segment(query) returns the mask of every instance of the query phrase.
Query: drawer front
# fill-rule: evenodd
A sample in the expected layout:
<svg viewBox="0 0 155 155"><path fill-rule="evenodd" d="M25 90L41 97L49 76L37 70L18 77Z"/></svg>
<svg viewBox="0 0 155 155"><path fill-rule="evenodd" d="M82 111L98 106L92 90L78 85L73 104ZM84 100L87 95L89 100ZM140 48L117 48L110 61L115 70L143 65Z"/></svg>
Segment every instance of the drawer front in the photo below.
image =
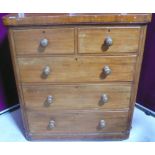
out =
<svg viewBox="0 0 155 155"><path fill-rule="evenodd" d="M18 30L14 30L14 38L16 50L17 55L18 54L25 54L23 55L30 54L40 55L47 54L69 54L74 53L74 29L72 28L60 28L52 29L46 28L44 29L34 29Z"/></svg>
<svg viewBox="0 0 155 155"><path fill-rule="evenodd" d="M103 27L97 28L79 28L78 31L78 49L79 53L90 53L107 54L122 53L133 52L137 52L138 50L140 34L140 27L116 27Z"/></svg>
<svg viewBox="0 0 155 155"><path fill-rule="evenodd" d="M91 133L95 132L99 133L110 132L108 133L115 132L122 132L127 130L128 122L128 113L126 112L103 112L95 111L97 112L87 111L57 111L49 113L42 112L36 111L27 112L28 117L29 127L31 133L35 132L36 133L60 133L64 134L67 133L69 134L74 133Z"/></svg>
<svg viewBox="0 0 155 155"><path fill-rule="evenodd" d="M108 56L102 57L101 56L97 57L92 57L86 56L88 57L80 57L76 58L72 57L60 57L28 58L18 58L19 68L20 68L21 80L23 82L51 82L49 83L56 82L60 82L58 83L65 82L94 82L115 81L131 81L133 80L133 76L134 68L136 60L136 56L118 57L112 57Z"/></svg>
<svg viewBox="0 0 155 155"><path fill-rule="evenodd" d="M50 111L48 110L64 109L77 110L75 109L86 110L90 109L99 110L106 109L113 110L117 110L128 109L129 107L130 95L131 89L131 85L129 84L119 84L121 85L115 84L89 84L87 85L54 85L32 86L23 86L23 92L26 109L31 110L37 110L36 109L40 111L45 110Z"/></svg>

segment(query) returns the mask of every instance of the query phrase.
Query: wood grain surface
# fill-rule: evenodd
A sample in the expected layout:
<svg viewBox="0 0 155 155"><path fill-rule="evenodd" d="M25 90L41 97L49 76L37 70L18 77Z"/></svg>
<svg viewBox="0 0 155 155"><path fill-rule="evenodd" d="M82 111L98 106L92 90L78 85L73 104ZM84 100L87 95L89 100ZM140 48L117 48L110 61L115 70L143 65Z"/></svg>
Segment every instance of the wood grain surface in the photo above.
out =
<svg viewBox="0 0 155 155"><path fill-rule="evenodd" d="M120 110L127 109L129 108L129 104L131 89L131 84L88 84L82 85L84 84L80 84L78 85L54 85L32 86L23 86L23 90L25 105L26 109L29 110L46 110L46 113L50 113L50 110L61 109L69 109L74 110L78 109L82 110L90 110L88 109L95 110ZM106 94L108 97L108 102L104 104L101 99L101 94ZM48 95L53 97L53 101L51 104L47 104L47 99Z"/></svg>
<svg viewBox="0 0 155 155"><path fill-rule="evenodd" d="M113 112L87 111L68 111L70 110L64 111L60 110L58 111L52 111L51 113L47 113L40 111L29 111L27 112L30 130L30 132L42 133L46 132L47 133L56 133L61 135L61 133L72 133L72 132L76 133L80 133L103 132L123 132L127 130L127 126L128 122L127 119L128 113L127 111L121 112ZM55 128L51 129L48 129L48 125L50 120L54 120L55 122ZM106 124L105 128L101 129L99 127L99 122L100 120L104 120Z"/></svg>
<svg viewBox="0 0 155 155"><path fill-rule="evenodd" d="M49 57L35 58L37 57L31 58L18 58L18 62L20 71L21 81L25 83L32 82L37 83L35 82L57 83L84 82L90 82L119 81L132 81L133 79L134 69L136 61L136 56L134 55L132 56L128 56L120 57L122 56L114 57L107 56L105 57L100 56L98 57L89 56L81 57L83 56L75 57L71 56L65 57ZM43 70L45 66L49 66L51 68L51 72L50 75L45 78L42 77ZM109 76L105 76L103 69L105 65L107 65L111 68L112 72Z"/></svg>
<svg viewBox="0 0 155 155"><path fill-rule="evenodd" d="M109 14L101 13L63 13L39 14L24 14L24 16L23 17L19 17L17 13L15 14L10 14L4 17L3 20L4 25L9 26L24 26L41 25L45 25L70 24L116 24L127 23L132 24L139 23L147 23L151 21L151 14L145 13L138 14L134 13L130 14L126 13L113 13Z"/></svg>
<svg viewBox="0 0 155 155"><path fill-rule="evenodd" d="M140 27L108 27L104 26L106 27L95 27L79 28L78 31L78 52L81 53L92 53L109 54L127 52L138 52L140 32ZM104 44L105 40L107 37L111 37L113 41L113 42L112 46L108 47Z"/></svg>
<svg viewBox="0 0 155 155"><path fill-rule="evenodd" d="M72 28L51 28L46 28L42 29L42 28L35 29L29 28L30 29L18 30L14 30L14 39L16 47L16 52L18 55L21 54L26 54L24 55L33 54L39 55L50 54L65 54L65 53L69 54L74 53L74 29ZM48 44L47 47L43 47L40 45L40 41L45 38L48 40Z"/></svg>

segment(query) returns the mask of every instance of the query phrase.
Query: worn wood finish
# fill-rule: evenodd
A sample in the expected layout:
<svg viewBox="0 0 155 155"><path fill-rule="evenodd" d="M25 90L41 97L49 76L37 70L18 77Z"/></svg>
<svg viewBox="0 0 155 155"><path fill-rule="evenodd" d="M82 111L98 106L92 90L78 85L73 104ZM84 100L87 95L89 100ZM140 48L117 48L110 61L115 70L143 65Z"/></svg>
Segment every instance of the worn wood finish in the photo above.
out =
<svg viewBox="0 0 155 155"><path fill-rule="evenodd" d="M140 14L123 14L119 13L115 14L94 13L64 13L60 14L25 14L24 17L19 18L18 14L11 14L3 18L3 23L8 26L16 26L35 25L44 25L69 24L116 24L127 23L131 24L138 23L146 23L151 21L151 14L144 13Z"/></svg>
<svg viewBox="0 0 155 155"><path fill-rule="evenodd" d="M128 56L120 57L122 56L114 57L108 57L110 56L102 57L103 56L95 57L88 56L82 57L83 56L75 57L70 56L66 57L53 57L31 58L18 58L19 68L20 68L21 82L43 82L54 83L54 82L58 83L67 82L67 83L74 82L94 82L115 81L132 81L133 79L133 74L135 66L136 60L136 56L132 55L134 56ZM42 77L42 74L43 70L47 65L51 68L51 72L50 75L45 78ZM111 74L105 77L103 70L103 69L105 65L107 65L111 68L112 72Z"/></svg>
<svg viewBox="0 0 155 155"><path fill-rule="evenodd" d="M133 53L138 51L138 49L139 43L138 45L140 34L140 27L112 27L108 26L110 27L101 27L79 28L78 31L78 52L81 53L91 53L110 54L126 52L133 52ZM113 41L113 43L111 47L106 46L104 42L107 37L111 37Z"/></svg>
<svg viewBox="0 0 155 155"><path fill-rule="evenodd" d="M47 28L41 29L43 28L38 29L34 29L30 28L29 29L19 30L14 30L14 39L16 47L16 52L18 55L23 54L27 55L30 54L40 55L49 54L73 54L74 52L74 30L73 28L67 29L69 28ZM48 40L48 44L47 47L43 47L40 45L40 41L45 38Z"/></svg>
<svg viewBox="0 0 155 155"><path fill-rule="evenodd" d="M17 87L20 101L26 137L30 140L43 139L61 140L62 139L80 139L84 140L89 139L124 139L128 137L131 126L134 104L136 96L144 47L147 24L151 19L150 14L76 14L72 15L64 14L50 14L35 15L33 14L27 15L23 18L18 18L13 15L4 17L4 23L8 26L14 26L9 28L9 36L12 59ZM100 43L104 41L103 35L109 34L114 38L112 46L108 50L104 52L100 50ZM37 47L39 43L39 38L47 36L50 38L49 46L41 53L37 53ZM97 104L101 95L103 92L109 95L109 102L102 106ZM51 74L44 79L40 76L45 65L51 66ZM106 77L101 74L104 65L108 65L112 69L112 73ZM48 95L54 95L53 103L49 106L44 106L43 102ZM97 129L98 124L101 119L106 122L106 126L101 130ZM50 120L55 120L55 128L51 130L47 127ZM86 36L81 40L81 35ZM107 28L111 29L107 33ZM41 32L47 30L44 34Z"/></svg>
<svg viewBox="0 0 155 155"><path fill-rule="evenodd" d="M78 133L68 134L69 133L58 135L60 134L48 134L44 132L45 133L29 133L31 132L26 133L26 138L29 140L37 141L41 139L44 140L48 140L48 141L52 139L52 140L56 141L60 140L59 141L65 140L68 139L66 140L77 141L75 140L79 141L83 141L84 139L84 141L88 140L91 141L95 140L100 141L106 141L113 140L115 141L126 139L129 137L129 132L128 130L124 132L114 133L116 132L110 133L105 133L107 132L101 133L103 132L95 133L89 133L91 134L85 133L80 133L76 134Z"/></svg>
<svg viewBox="0 0 155 155"><path fill-rule="evenodd" d="M102 132L124 132L127 130L128 118L127 120L128 113L127 111L121 112L113 112L87 111L72 111L66 110L68 111L63 110L65 111L53 111L50 113L48 113L40 111L29 111L27 112L28 116L28 120L30 125L30 132L33 133L45 133L43 132L50 133L59 133L61 136L61 133L65 134L66 133L81 133ZM106 128L100 129L99 125L99 121L101 120L104 119L106 124ZM49 129L48 126L50 120L54 120L55 122L55 126L53 129Z"/></svg>
<svg viewBox="0 0 155 155"><path fill-rule="evenodd" d="M71 110L78 109L83 109L88 110L86 109L103 110L118 110L127 109L129 108L129 104L131 88L131 84L90 84L84 85L80 84L82 85L55 85L33 86L23 86L23 91L26 109L30 109L34 110L36 109L40 111L45 110L49 111L54 109L73 109ZM105 105L101 99L101 95L103 94L107 94L109 100ZM47 98L49 95L53 97L53 101L51 104L47 104Z"/></svg>

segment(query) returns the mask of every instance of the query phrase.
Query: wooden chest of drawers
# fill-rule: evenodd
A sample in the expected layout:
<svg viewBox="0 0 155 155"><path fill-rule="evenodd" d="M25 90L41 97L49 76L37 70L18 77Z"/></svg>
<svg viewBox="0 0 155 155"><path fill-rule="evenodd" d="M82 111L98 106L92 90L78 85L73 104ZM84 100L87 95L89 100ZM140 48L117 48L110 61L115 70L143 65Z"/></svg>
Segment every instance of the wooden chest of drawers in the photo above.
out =
<svg viewBox="0 0 155 155"><path fill-rule="evenodd" d="M3 18L4 25L9 26L9 34L12 59L19 96L26 136L29 140L44 139L124 139L128 137L131 126L133 110L137 90L140 71L144 48L145 37L147 24L151 19L151 15L147 14L26 14L22 18L15 14L11 14Z"/></svg>

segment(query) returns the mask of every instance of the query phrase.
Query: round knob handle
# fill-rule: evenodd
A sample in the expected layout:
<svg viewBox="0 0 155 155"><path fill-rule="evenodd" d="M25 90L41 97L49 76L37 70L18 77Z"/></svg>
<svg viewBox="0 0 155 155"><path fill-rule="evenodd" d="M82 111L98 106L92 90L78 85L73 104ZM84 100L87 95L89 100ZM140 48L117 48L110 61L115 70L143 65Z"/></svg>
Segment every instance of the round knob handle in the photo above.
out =
<svg viewBox="0 0 155 155"><path fill-rule="evenodd" d="M46 106L48 106L53 103L53 96L49 95L46 100L45 103Z"/></svg>
<svg viewBox="0 0 155 155"><path fill-rule="evenodd" d="M43 76L46 77L50 74L51 70L49 66L45 66L43 70Z"/></svg>
<svg viewBox="0 0 155 155"><path fill-rule="evenodd" d="M103 70L105 75L107 75L111 74L112 70L111 69L107 64L106 66L104 66Z"/></svg>
<svg viewBox="0 0 155 155"><path fill-rule="evenodd" d="M48 44L48 39L44 38L42 40L41 38L40 44L42 47L46 47Z"/></svg>
<svg viewBox="0 0 155 155"><path fill-rule="evenodd" d="M108 38L105 38L104 44L107 46L111 46L113 43L113 41L111 37L106 37Z"/></svg>
<svg viewBox="0 0 155 155"><path fill-rule="evenodd" d="M102 94L101 97L101 103L103 104L107 103L109 99L107 94Z"/></svg>
<svg viewBox="0 0 155 155"><path fill-rule="evenodd" d="M52 119L49 123L48 128L51 129L55 128L55 121L53 120Z"/></svg>
<svg viewBox="0 0 155 155"><path fill-rule="evenodd" d="M99 123L99 128L103 129L106 125L105 121L104 120L100 120Z"/></svg>

